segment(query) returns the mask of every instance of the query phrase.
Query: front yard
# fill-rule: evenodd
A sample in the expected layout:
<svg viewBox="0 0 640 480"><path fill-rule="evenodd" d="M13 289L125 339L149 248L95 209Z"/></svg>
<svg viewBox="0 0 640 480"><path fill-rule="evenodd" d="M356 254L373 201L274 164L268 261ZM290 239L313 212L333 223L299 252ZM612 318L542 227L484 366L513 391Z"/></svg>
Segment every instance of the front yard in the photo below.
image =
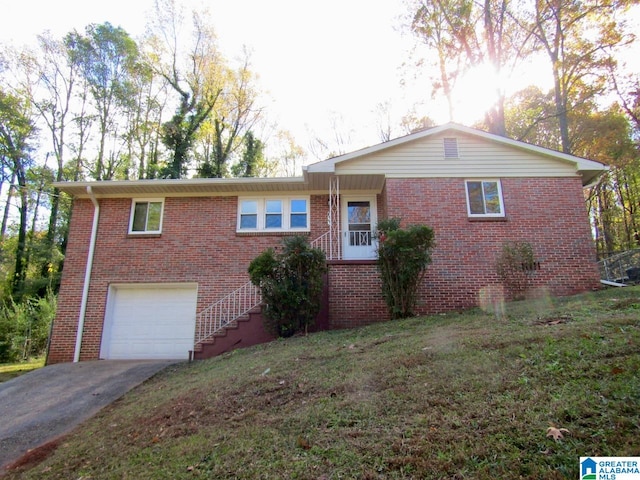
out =
<svg viewBox="0 0 640 480"><path fill-rule="evenodd" d="M94 479L146 478L311 479L559 479L579 477L579 456L640 456L640 286L558 299L547 298L507 305L505 318L497 319L481 310L388 322L354 330L325 332L273 342L204 361L170 367L106 409L65 438L24 458L22 466L8 474L9 479L75 478Z"/></svg>

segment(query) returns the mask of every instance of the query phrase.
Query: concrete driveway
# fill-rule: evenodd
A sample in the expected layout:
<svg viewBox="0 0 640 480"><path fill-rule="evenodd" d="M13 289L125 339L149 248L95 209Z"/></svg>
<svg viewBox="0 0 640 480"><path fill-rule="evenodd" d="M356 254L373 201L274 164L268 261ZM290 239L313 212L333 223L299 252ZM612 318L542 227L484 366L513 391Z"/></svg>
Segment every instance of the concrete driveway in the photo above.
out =
<svg viewBox="0 0 640 480"><path fill-rule="evenodd" d="M128 391L176 361L123 361L96 361L56 364L33 371L0 384L0 473L9 465L28 451L52 439L70 431L78 424L94 415L102 408L120 397Z"/></svg>

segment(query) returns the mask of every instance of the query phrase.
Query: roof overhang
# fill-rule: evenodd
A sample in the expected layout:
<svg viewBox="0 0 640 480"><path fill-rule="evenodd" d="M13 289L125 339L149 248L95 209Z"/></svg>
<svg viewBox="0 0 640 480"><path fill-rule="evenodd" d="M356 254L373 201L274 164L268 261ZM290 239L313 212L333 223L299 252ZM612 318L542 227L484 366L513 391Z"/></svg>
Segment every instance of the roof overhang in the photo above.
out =
<svg viewBox="0 0 640 480"><path fill-rule="evenodd" d="M222 195L242 192L247 193L269 190L274 191L297 191L306 189L306 183L302 177L283 179L257 179L253 178L214 179L171 179L124 181L57 182L53 185L64 192L76 197L87 197L87 187L91 187L94 195L99 198L120 197L186 196L201 196Z"/></svg>
<svg viewBox="0 0 640 480"><path fill-rule="evenodd" d="M87 187L91 187L92 194L97 198L148 197L173 197L257 195L300 192L307 194L328 194L331 174L326 172L312 173L304 172L304 176L281 178L250 178L174 179L123 181L57 182L53 185L61 191L78 198L89 198ZM379 193L384 186L385 175L350 175L340 176L340 191Z"/></svg>

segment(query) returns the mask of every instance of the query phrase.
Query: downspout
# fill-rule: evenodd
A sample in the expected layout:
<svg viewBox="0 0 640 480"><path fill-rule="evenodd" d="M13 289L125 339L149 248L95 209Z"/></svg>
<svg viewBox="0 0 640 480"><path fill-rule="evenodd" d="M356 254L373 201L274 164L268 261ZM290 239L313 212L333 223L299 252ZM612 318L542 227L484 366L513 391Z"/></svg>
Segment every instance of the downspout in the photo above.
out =
<svg viewBox="0 0 640 480"><path fill-rule="evenodd" d="M87 305L94 253L97 234L100 209L99 204L92 190L92 186L87 186L87 192L94 206L94 212L92 228L84 280L78 324L73 363L79 362L85 319Z"/></svg>

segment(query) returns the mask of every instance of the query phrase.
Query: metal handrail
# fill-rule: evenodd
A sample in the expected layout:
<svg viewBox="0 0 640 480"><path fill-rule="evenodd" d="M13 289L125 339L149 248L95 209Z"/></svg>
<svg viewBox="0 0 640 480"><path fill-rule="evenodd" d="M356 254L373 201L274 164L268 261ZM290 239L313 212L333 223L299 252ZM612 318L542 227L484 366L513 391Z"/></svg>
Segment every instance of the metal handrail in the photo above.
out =
<svg viewBox="0 0 640 480"><path fill-rule="evenodd" d="M616 254L602 260L599 263L601 278L610 281L623 282L629 279L629 270L632 269L640 268L640 249L635 249Z"/></svg>
<svg viewBox="0 0 640 480"><path fill-rule="evenodd" d="M196 330L195 343L197 344L210 337L227 327L230 324L256 307L261 303L261 290L250 282L248 282L222 298L196 315Z"/></svg>
<svg viewBox="0 0 640 480"><path fill-rule="evenodd" d="M226 328L230 324L257 307L262 301L260 289L249 281L206 308L196 315L196 327L195 344L200 343ZM323 250L329 259L336 259L339 255L339 249L333 248L336 252L331 253L331 230L309 243L314 248L319 248Z"/></svg>

